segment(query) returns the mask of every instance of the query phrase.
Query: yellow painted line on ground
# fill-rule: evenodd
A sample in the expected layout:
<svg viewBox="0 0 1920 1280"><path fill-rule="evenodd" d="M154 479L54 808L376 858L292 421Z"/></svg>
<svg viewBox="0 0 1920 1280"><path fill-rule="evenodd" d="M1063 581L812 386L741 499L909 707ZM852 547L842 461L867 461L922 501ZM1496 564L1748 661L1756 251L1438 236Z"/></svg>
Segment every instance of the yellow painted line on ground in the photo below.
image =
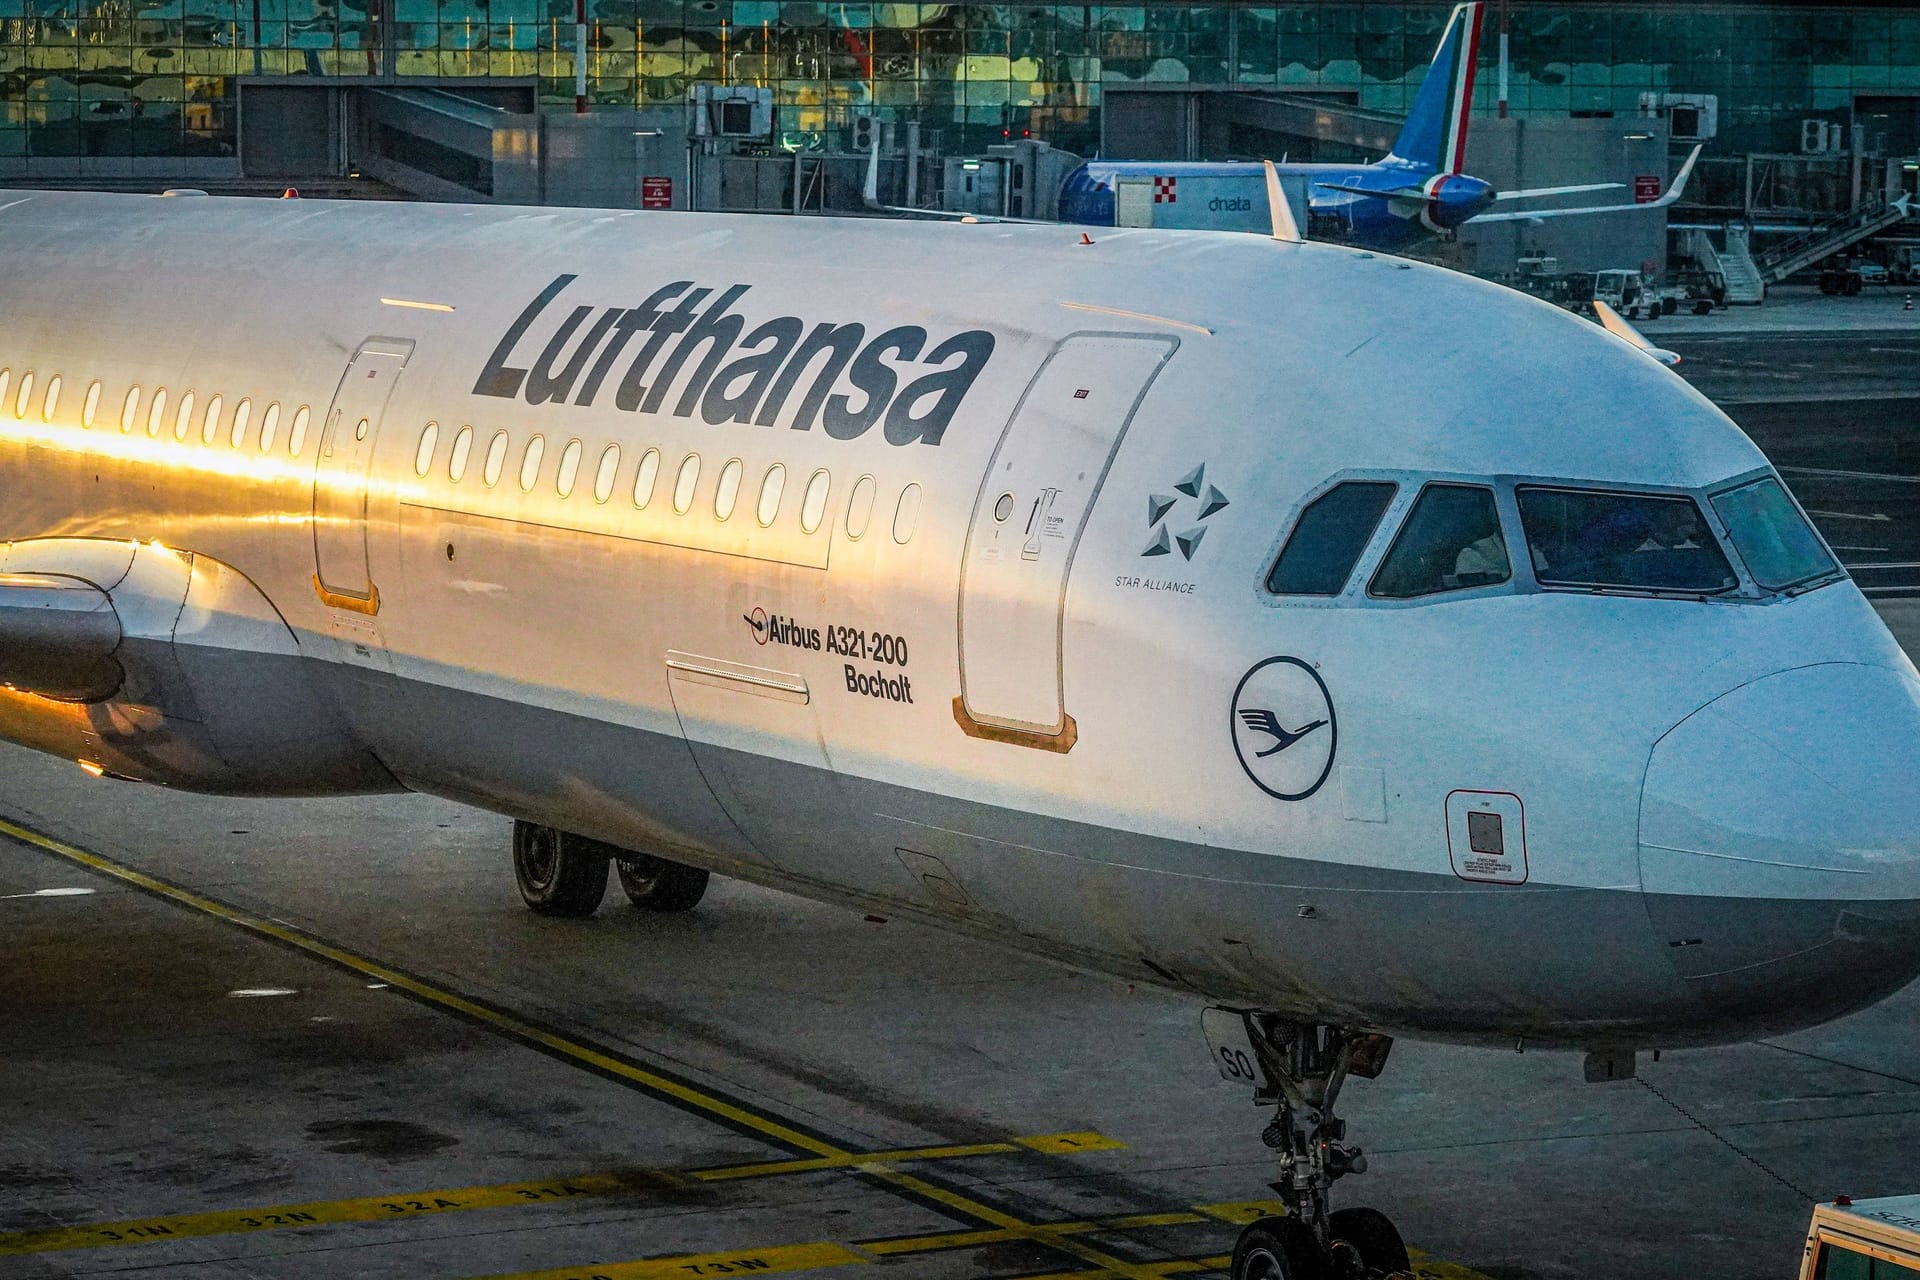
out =
<svg viewBox="0 0 1920 1280"><path fill-rule="evenodd" d="M664 1280L667 1276L680 1278L743 1275L757 1275L814 1270L873 1261L842 1245L824 1242L750 1250L682 1256L499 1275L487 1280Z"/></svg>
<svg viewBox="0 0 1920 1280"><path fill-rule="evenodd" d="M530 1020L439 987L373 959L332 944L294 927L224 903L1 818L0 833L89 869L402 990L425 1003L450 1011L506 1036L678 1104L687 1109L816 1157L851 1161L854 1168L880 1184L989 1227L1026 1232L1026 1237L1125 1280L1159 1280L1160 1273L1148 1265L1131 1263L967 1195L884 1165L871 1165L872 1155L863 1155L746 1106L574 1040Z"/></svg>
<svg viewBox="0 0 1920 1280"><path fill-rule="evenodd" d="M156 1243L161 1241L371 1221L388 1221L444 1213L560 1202L578 1198L637 1194L686 1186L685 1181L666 1171L638 1170L479 1187L454 1188L389 1196L375 1196L184 1215L162 1216L0 1235L0 1256L36 1254L67 1250Z"/></svg>

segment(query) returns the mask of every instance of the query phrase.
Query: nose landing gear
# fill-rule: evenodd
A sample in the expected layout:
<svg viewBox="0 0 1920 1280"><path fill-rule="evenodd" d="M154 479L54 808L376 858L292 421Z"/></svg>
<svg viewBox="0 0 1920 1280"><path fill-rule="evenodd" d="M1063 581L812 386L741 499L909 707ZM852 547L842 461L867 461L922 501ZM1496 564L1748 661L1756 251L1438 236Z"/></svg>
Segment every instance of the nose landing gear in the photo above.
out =
<svg viewBox="0 0 1920 1280"><path fill-rule="evenodd" d="M1231 1280L1372 1280L1409 1274L1411 1263L1404 1243L1388 1217L1368 1207L1329 1211L1329 1188L1342 1176L1366 1171L1367 1159L1359 1147L1345 1144L1345 1124L1333 1112L1346 1077L1377 1078L1393 1044L1389 1036L1294 1020L1262 1011L1211 1009L1205 1015L1207 1033L1224 1076L1245 1079L1251 1066L1256 1103L1274 1103L1276 1112L1261 1139L1279 1153L1279 1179L1271 1185L1288 1209L1287 1216L1262 1218L1244 1230L1233 1253Z"/></svg>

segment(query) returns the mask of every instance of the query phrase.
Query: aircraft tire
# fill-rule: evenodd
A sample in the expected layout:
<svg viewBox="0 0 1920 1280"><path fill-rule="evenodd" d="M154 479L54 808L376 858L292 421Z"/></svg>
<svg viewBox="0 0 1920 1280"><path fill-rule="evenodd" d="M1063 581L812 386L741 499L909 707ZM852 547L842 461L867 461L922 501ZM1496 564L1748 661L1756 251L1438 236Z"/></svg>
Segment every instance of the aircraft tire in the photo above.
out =
<svg viewBox="0 0 1920 1280"><path fill-rule="evenodd" d="M614 867L622 888L633 905L643 910L666 913L685 912L697 905L706 891L711 877L708 871L642 853L623 851L614 858Z"/></svg>
<svg viewBox="0 0 1920 1280"><path fill-rule="evenodd" d="M1411 1263L1403 1238L1385 1214L1371 1208L1360 1207L1334 1211L1328 1218L1335 1275L1373 1278L1411 1272ZM1342 1271L1343 1260L1347 1270Z"/></svg>
<svg viewBox="0 0 1920 1280"><path fill-rule="evenodd" d="M1268 1217L1256 1221L1241 1233L1233 1252L1230 1273L1231 1280L1334 1280L1334 1274L1310 1228L1295 1218Z"/></svg>
<svg viewBox="0 0 1920 1280"><path fill-rule="evenodd" d="M596 912L606 893L610 862L605 845L542 825L516 819L513 836L513 859L516 883L524 904L536 914L565 918L584 918Z"/></svg>

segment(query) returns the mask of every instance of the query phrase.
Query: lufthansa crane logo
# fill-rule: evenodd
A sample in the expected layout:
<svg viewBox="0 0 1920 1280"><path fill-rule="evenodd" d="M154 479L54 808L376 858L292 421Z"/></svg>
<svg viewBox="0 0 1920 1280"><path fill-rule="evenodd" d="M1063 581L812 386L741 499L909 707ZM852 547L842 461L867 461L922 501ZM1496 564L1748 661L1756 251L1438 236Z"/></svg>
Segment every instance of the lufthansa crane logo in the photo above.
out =
<svg viewBox="0 0 1920 1280"><path fill-rule="evenodd" d="M1301 801L1315 794L1329 777L1337 747L1336 717L1326 685L1317 672L1305 661L1291 656L1275 656L1258 663L1241 678L1232 700L1230 730L1236 755L1247 776L1267 794L1284 801Z"/></svg>

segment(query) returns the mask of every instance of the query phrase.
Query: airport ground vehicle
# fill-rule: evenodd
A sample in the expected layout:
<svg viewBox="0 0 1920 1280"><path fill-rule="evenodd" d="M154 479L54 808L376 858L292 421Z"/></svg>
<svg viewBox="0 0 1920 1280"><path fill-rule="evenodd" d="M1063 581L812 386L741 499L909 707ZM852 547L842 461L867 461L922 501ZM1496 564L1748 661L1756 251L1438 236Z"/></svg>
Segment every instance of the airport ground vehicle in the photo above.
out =
<svg viewBox="0 0 1920 1280"><path fill-rule="evenodd" d="M510 815L528 905L571 916L596 908L614 868L640 906L684 910L716 872L1179 991L1204 1004L1256 1102L1290 1211L1244 1234L1235 1280L1303 1277L1341 1257L1390 1273L1404 1256L1390 1222L1330 1203L1334 1182L1365 1168L1336 1107L1343 1081L1380 1072L1394 1036L1572 1050L1616 1074L1638 1049L1738 1041L1821 1022L1879 999L1920 974L1920 677L1753 443L1697 391L1621 339L1512 290L1399 258L1243 235L998 224L4 191L0 212L0 735L114 779L267 797L417 789Z"/></svg>
<svg viewBox="0 0 1920 1280"><path fill-rule="evenodd" d="M1812 1214L1798 1280L1920 1280L1920 1194L1853 1201L1843 1197L1834 1202L1817 1205Z"/></svg>

